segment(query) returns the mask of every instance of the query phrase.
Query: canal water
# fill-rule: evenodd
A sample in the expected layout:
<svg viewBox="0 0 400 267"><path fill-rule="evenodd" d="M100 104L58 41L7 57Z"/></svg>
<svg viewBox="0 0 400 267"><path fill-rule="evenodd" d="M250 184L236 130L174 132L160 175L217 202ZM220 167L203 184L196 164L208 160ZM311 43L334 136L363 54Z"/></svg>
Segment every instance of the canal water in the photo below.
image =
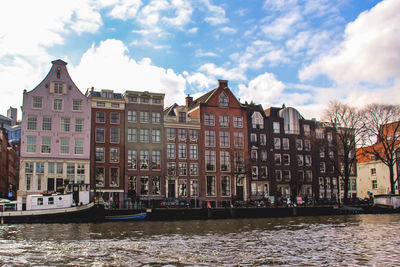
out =
<svg viewBox="0 0 400 267"><path fill-rule="evenodd" d="M383 215L362 215L257 219L207 220L160 222L122 222L83 224L40 224L0 225L0 265L83 266L242 266L400 266L400 214L385 214Z"/></svg>

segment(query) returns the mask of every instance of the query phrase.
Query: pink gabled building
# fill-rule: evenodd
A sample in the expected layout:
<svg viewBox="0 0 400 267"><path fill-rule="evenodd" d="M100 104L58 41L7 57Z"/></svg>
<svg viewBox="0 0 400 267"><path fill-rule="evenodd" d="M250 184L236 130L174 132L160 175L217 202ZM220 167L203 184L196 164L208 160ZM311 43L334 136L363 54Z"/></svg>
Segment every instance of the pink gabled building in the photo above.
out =
<svg viewBox="0 0 400 267"><path fill-rule="evenodd" d="M18 201L20 205L25 203L27 195L45 192L63 191L70 184L90 184L90 139L91 101L79 90L72 80L66 68L67 63L61 60L54 60L49 72L42 82L32 90L28 92L24 90L23 97L21 135L21 150Z"/></svg>

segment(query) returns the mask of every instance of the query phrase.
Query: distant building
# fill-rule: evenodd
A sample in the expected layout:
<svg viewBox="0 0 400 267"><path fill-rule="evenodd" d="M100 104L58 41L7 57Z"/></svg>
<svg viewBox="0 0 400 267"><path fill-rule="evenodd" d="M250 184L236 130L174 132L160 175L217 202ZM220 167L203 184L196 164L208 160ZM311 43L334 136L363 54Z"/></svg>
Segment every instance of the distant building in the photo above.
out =
<svg viewBox="0 0 400 267"><path fill-rule="evenodd" d="M18 158L15 149L9 145L6 131L1 129L0 134L0 198L4 198L15 199L16 197L18 181Z"/></svg>
<svg viewBox="0 0 400 267"><path fill-rule="evenodd" d="M67 63L61 60L54 60L49 72L42 82L28 93L25 89L23 96L21 135L21 152L18 199L19 205L24 205L26 201L26 195L39 193L45 191L53 192L62 189L70 184L76 183L89 184L90 164L90 134L91 108L90 101L76 86L70 77L66 67Z"/></svg>

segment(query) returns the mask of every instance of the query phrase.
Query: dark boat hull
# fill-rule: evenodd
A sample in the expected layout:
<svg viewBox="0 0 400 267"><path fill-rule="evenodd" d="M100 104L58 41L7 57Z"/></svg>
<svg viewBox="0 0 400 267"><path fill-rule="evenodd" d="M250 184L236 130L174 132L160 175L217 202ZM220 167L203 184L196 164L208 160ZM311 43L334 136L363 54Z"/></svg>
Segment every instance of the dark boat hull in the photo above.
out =
<svg viewBox="0 0 400 267"><path fill-rule="evenodd" d="M96 222L100 222L104 220L104 207L100 205L95 205L92 203L84 206L47 210L23 211L4 212L0 212L0 218L5 224L22 223L79 223Z"/></svg>
<svg viewBox="0 0 400 267"><path fill-rule="evenodd" d="M137 214L133 214L123 215L109 216L105 216L105 220L108 221L132 221L145 220L147 216L147 214L145 213L141 213Z"/></svg>

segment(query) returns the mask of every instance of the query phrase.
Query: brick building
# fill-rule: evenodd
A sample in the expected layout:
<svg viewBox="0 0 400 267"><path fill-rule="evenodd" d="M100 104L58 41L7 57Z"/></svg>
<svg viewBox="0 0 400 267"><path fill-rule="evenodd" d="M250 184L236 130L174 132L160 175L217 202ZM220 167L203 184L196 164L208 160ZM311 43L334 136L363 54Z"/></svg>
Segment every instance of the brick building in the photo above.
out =
<svg viewBox="0 0 400 267"><path fill-rule="evenodd" d="M240 103L232 93L228 87L228 82L224 80L219 80L218 87L195 100L189 103L189 108L188 112L191 117L200 119L201 127L199 137L199 154L200 158L204 159L204 164L200 168L200 183L199 190L200 196L204 203L213 207L230 206L233 200L246 200L249 196L248 177L245 171L245 166L248 157L247 152L247 118L246 109Z"/></svg>

